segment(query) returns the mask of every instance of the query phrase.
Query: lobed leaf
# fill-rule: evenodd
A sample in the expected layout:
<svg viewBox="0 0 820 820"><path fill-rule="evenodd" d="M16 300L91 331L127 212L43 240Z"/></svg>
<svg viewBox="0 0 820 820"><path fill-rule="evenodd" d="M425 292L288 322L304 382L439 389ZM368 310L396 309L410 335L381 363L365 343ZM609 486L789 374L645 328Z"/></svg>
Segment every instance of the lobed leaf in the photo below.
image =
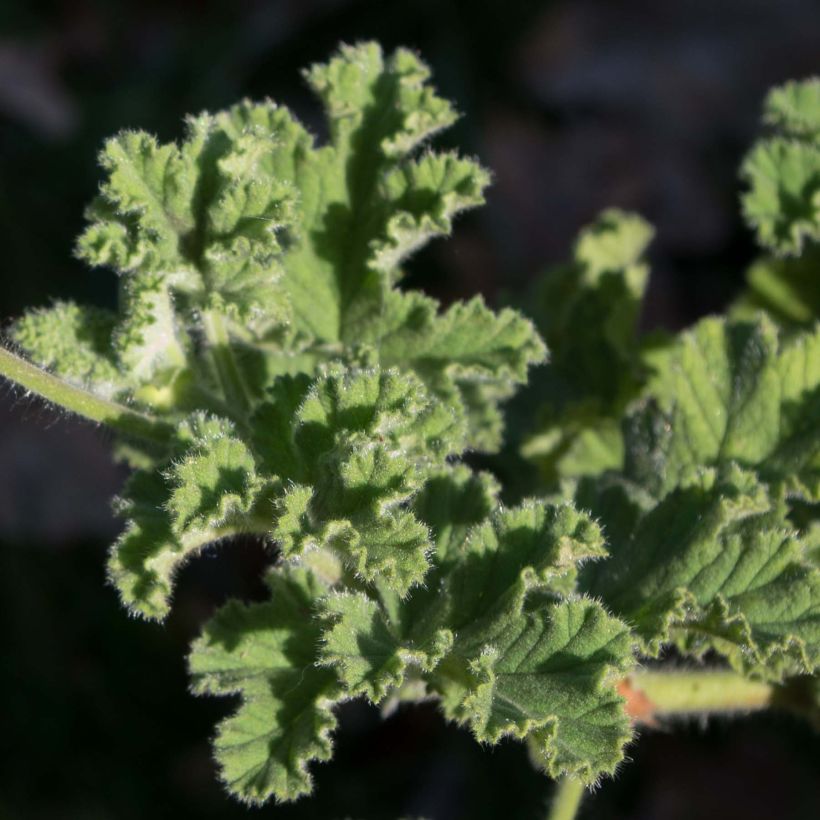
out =
<svg viewBox="0 0 820 820"><path fill-rule="evenodd" d="M645 381L645 364L637 332L638 315L648 279L648 268L644 256L654 231L640 216L609 209L579 234L571 262L545 273L536 298L536 321L553 355L550 364L543 372L530 396L544 401L537 423L539 429L523 442L521 454L537 463L549 483L562 477L595 474L622 465L623 445L617 421L629 401L636 397Z"/></svg>
<svg viewBox="0 0 820 820"><path fill-rule="evenodd" d="M109 578L118 589L124 602L134 614L153 619L162 619L168 613L175 574L182 565L205 547L228 536L247 532L264 533L267 525L254 508L262 495L263 483L256 473L254 460L246 445L236 437L234 428L225 420L196 414L181 426L175 452L163 471L139 470L132 475L115 504L116 511L128 521L124 532L112 547L108 567Z"/></svg>
<svg viewBox="0 0 820 820"><path fill-rule="evenodd" d="M678 485L688 474L702 466L734 461L759 472L764 479L800 497L816 498L820 487L820 434L816 422L820 385L820 332L817 328L789 339L781 338L773 324L763 316L752 322L728 322L718 319L704 319L693 330L683 334L665 358L649 388L655 403L646 405L628 424L627 471L662 495Z"/></svg>
<svg viewBox="0 0 820 820"><path fill-rule="evenodd" d="M710 648L722 655L738 670L778 680L786 675L813 674L820 662L820 572L806 563L806 550L785 517L786 509L752 474L731 466L720 474L707 470L691 483L675 489L639 520L629 538L612 544L612 558L596 567L587 589L633 625L647 652L657 653L664 642L674 641L682 651L700 656Z"/></svg>
<svg viewBox="0 0 820 820"><path fill-rule="evenodd" d="M617 676L632 665L630 631L624 623L608 615L600 605L585 598L555 603L531 613L515 611L457 643L453 655L441 665L436 680L442 695L442 703L446 716L469 725L478 741L494 743L507 736L527 739L535 760L553 777L568 774L589 783L597 780L603 772L611 774L623 757L623 746L632 737L622 700L614 689Z"/></svg>
<svg viewBox="0 0 820 820"><path fill-rule="evenodd" d="M379 702L403 683L409 667L413 667L419 672L431 672L452 647L453 635L449 630L441 628L424 635L413 629L404 635L396 623L387 617L378 602L361 593L332 593L323 603L323 612L330 626L324 632L320 658L322 664L334 668L351 695L363 695L373 702Z"/></svg>
<svg viewBox="0 0 820 820"><path fill-rule="evenodd" d="M237 711L221 723L213 744L221 778L231 793L246 803L259 804L272 797L278 801L292 801L312 790L309 763L329 759L332 753L331 734L337 724L332 708L342 694L334 672L316 665L316 650L320 633L318 622L311 616L322 588L308 572L278 572L270 576L271 601L248 606L231 600L205 625L201 637L194 642L188 661L195 694L228 695L241 694L241 703Z"/></svg>
<svg viewBox="0 0 820 820"><path fill-rule="evenodd" d="M820 236L820 99L818 79L814 79L799 83L791 83L772 91L766 101L764 120L776 129L776 135L757 142L741 166L741 175L748 187L742 198L743 213L747 221L756 231L759 243L780 255L799 255L806 242L816 242Z"/></svg>
<svg viewBox="0 0 820 820"><path fill-rule="evenodd" d="M13 325L11 334L14 342L24 349L33 361L72 383L91 388L101 397L110 398L122 391L125 376L121 371L112 347L112 339L116 318L113 314L98 308L83 307L70 302L58 302L51 308L31 311Z"/></svg>

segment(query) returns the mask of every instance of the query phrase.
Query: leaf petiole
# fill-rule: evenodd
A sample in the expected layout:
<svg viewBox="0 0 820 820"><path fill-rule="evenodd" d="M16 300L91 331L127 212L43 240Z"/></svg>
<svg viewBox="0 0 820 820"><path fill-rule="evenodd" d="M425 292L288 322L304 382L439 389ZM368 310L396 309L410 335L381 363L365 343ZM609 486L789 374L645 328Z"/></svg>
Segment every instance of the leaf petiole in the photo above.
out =
<svg viewBox="0 0 820 820"><path fill-rule="evenodd" d="M152 416L129 408L121 404L100 397L83 388L67 382L0 346L0 376L4 377L46 400L89 420L106 425L126 435L166 445L174 433L174 427Z"/></svg>
<svg viewBox="0 0 820 820"><path fill-rule="evenodd" d="M573 820L576 816L584 795L584 784L579 780L567 777L563 777L558 781L549 812L547 820Z"/></svg>

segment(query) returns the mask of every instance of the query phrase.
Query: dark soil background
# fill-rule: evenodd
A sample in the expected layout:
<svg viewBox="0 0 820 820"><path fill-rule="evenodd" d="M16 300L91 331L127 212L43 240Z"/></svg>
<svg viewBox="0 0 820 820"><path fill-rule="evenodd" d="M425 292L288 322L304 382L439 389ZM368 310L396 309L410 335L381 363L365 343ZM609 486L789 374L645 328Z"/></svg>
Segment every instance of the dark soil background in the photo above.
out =
<svg viewBox="0 0 820 820"><path fill-rule="evenodd" d="M813 0L554 0L418 0L237 0L221 3L199 0L52 0L0 0L0 322L57 296L110 305L115 292L113 275L86 270L70 253L99 178L94 159L103 138L123 127L143 127L168 140L179 136L184 113L226 105L243 96L270 96L291 106L319 133L319 111L300 80L299 68L326 58L340 40L379 39L388 48L401 44L417 48L432 65L438 87L465 115L443 142L480 157L496 174L488 206L462 219L453 239L431 246L412 261L410 282L446 300L483 291L491 300L518 293L544 268L566 256L576 230L607 204L637 209L659 228L652 250L653 275L644 326L678 328L728 303L756 249L738 217L737 164L756 133L759 106L766 89L776 82L820 72L820 4ZM442 820L541 817L551 789L515 743L484 750L425 705L381 721L375 709L355 703L342 708L335 763L316 767L316 796L293 805L248 811L226 797L215 780L207 739L230 704L187 694L184 649L204 619L228 596L256 597L267 556L260 544L247 543L202 557L184 571L168 628L129 620L104 580L104 553L119 527L106 502L124 478L109 456L109 437L0 388L0 818L346 818L369 820L417 815ZM818 817L820 740L790 718L760 717L648 735L631 749L632 762L585 803L587 818L787 820Z"/></svg>

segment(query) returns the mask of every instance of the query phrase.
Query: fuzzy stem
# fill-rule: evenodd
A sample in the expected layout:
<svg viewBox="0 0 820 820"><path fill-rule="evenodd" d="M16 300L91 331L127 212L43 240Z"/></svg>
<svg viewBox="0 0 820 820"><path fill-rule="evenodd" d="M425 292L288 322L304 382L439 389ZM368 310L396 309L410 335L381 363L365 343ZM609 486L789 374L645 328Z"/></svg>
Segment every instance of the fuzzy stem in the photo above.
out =
<svg viewBox="0 0 820 820"><path fill-rule="evenodd" d="M768 683L750 680L733 671L657 671L648 670L634 672L623 683L621 690L627 697L627 710L633 718L650 724L654 718L677 715L757 711L771 706L776 694L776 687Z"/></svg>
<svg viewBox="0 0 820 820"><path fill-rule="evenodd" d="M216 310L203 311L202 318L202 323L206 337L211 347L211 353L216 370L227 404L234 412L238 410L240 414L244 414L250 407L250 401L249 392L231 347L230 339L223 316Z"/></svg>
<svg viewBox="0 0 820 820"><path fill-rule="evenodd" d="M167 443L174 429L159 419L97 396L87 390L67 382L0 346L0 375L48 401L92 421L104 424L124 434L163 444Z"/></svg>
<svg viewBox="0 0 820 820"><path fill-rule="evenodd" d="M584 785L580 780L564 777L558 781L548 816L548 820L573 820L578 812L584 793Z"/></svg>

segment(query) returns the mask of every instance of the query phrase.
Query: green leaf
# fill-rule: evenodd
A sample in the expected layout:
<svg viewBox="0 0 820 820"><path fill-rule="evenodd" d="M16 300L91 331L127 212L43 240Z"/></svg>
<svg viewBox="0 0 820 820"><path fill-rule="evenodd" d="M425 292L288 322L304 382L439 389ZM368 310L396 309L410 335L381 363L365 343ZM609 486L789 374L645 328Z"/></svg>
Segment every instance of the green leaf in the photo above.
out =
<svg viewBox="0 0 820 820"><path fill-rule="evenodd" d="M783 340L770 320L763 317L751 323L706 319L682 336L669 352L648 389L655 402L641 409L628 425L627 471L659 495L669 491L701 466L735 461L758 472L773 485L784 485L791 494L816 499L820 490L820 429L816 424L820 387L820 328Z"/></svg>
<svg viewBox="0 0 820 820"><path fill-rule="evenodd" d="M105 398L110 398L121 392L125 378L119 368L112 346L112 336L116 319L114 315L102 309L79 306L70 302L58 302L51 308L31 311L13 325L11 336L15 343L21 347L33 361L72 383L85 387Z"/></svg>
<svg viewBox="0 0 820 820"><path fill-rule="evenodd" d="M741 175L748 188L742 199L743 212L747 221L756 231L759 243L780 255L800 254L806 241L815 242L820 238L820 112L820 81L814 79L801 83L790 83L772 91L767 99L764 112L764 121L774 127L775 135L756 144L743 162Z"/></svg>
<svg viewBox="0 0 820 820"><path fill-rule="evenodd" d="M293 188L289 183L261 173L260 162L273 146L273 136L255 131L230 138L220 126L220 119L204 115L188 120L188 138L180 145L159 145L152 136L138 132L126 132L108 142L99 159L110 176L102 188L99 201L88 211L92 223L78 242L78 253L93 265L109 265L127 274L160 272L173 292L193 309L217 306L247 318L255 311L281 313L274 286L278 273L275 263L281 251L277 233L292 222Z"/></svg>
<svg viewBox="0 0 820 820"><path fill-rule="evenodd" d="M489 177L476 163L449 155L428 154L417 160L410 156L423 140L455 121L450 104L436 96L427 83L429 71L414 54L400 49L387 59L374 42L354 46L344 46L327 65L316 65L307 72L308 82L324 103L330 130L330 144L318 149L308 146L293 155L293 178L301 194L299 221L303 241L293 246L283 261L285 272L284 284L298 330L322 340L356 342L369 322L378 321L385 290L401 276L397 267L408 254L434 236L449 233L452 218L459 210L479 204Z"/></svg>
<svg viewBox="0 0 820 820"><path fill-rule="evenodd" d="M379 702L403 683L409 666L427 672L433 670L452 645L454 635L447 629L438 629L428 635L403 635L385 615L377 602L361 593L333 593L323 601L323 611L330 626L324 633L320 657L322 664L335 668L350 695L364 695L373 702Z"/></svg>
<svg viewBox="0 0 820 820"><path fill-rule="evenodd" d="M261 487L261 483L255 472L254 458L246 445L234 435L230 427L226 427L210 437L200 439L195 448L169 470L166 477L174 487L167 504L174 530L180 536L199 530L216 530L249 514Z"/></svg>
<svg viewBox="0 0 820 820"><path fill-rule="evenodd" d="M612 542L612 558L594 568L588 589L634 626L647 652L657 653L665 641L674 640L682 651L700 656L710 648L725 656L737 670L779 680L787 674L813 674L820 660L820 572L806 564L805 550L785 516L786 508L750 473L731 466L721 476L706 470L691 484L677 488L640 519L629 539Z"/></svg>
<svg viewBox="0 0 820 820"><path fill-rule="evenodd" d="M313 617L316 597L323 591L307 572L274 573L269 578L272 598L269 602L247 606L232 600L205 625L202 636L194 642L188 662L195 694L242 695L239 709L220 724L214 743L215 755L220 768L220 776L230 792L248 804L260 804L272 796L278 801L291 801L311 791L310 762L328 760L332 753L331 734L337 724L332 708L342 694L334 672L316 665L316 649L320 634L319 622Z"/></svg>
<svg viewBox="0 0 820 820"><path fill-rule="evenodd" d="M764 104L764 122L792 136L800 138L820 138L820 79L815 77L802 81L792 81L771 90Z"/></svg>
<svg viewBox="0 0 820 820"><path fill-rule="evenodd" d="M413 501L413 511L420 520L430 528L435 551L433 557L436 568L447 568L459 555L468 533L474 526L484 521L497 507L500 488L493 475L483 472L475 473L463 465L457 465L432 475Z"/></svg>
<svg viewBox="0 0 820 820"><path fill-rule="evenodd" d="M617 422L627 403L637 396L645 380L646 370L637 331L639 313L649 274L644 256L654 231L640 216L609 209L579 234L571 262L545 273L535 300L535 318L551 352L551 363L539 374L530 398L544 402L537 423L539 429L523 442L522 455L537 462L548 482L553 483L562 477L596 474L621 465L623 449Z"/></svg>
<svg viewBox="0 0 820 820"><path fill-rule="evenodd" d="M512 393L515 386L526 382L529 367L544 361L546 350L532 324L514 311L506 309L497 314L488 309L480 297L465 303L458 303L439 316L435 302L419 294L394 292L386 300L384 313L378 323L372 323L360 340L376 347L379 359L383 364L410 368L423 380L432 393L448 403L459 403L467 412L469 443L473 446L490 452L500 446L501 426L496 417L498 404Z"/></svg>
<svg viewBox="0 0 820 820"><path fill-rule="evenodd" d="M309 389L304 381L284 379L274 391L271 403L260 406L254 425L261 432L255 443L263 469L275 475L282 490L276 501L277 522L271 532L287 556L296 558L315 547L328 548L340 554L354 572L368 582L380 577L393 584L401 595L422 579L428 567L429 535L426 527L403 507L431 473L441 468L446 457L463 448L463 427L458 415L440 403L431 401L419 380L394 370L336 370L315 382Z"/></svg>
<svg viewBox="0 0 820 820"><path fill-rule="evenodd" d="M527 501L518 507L497 511L490 520L473 529L458 556L460 562L449 571L447 581L450 612L447 623L461 635L463 630L480 632L484 618L494 618L498 610L507 608L515 601L519 607L528 594L537 589L543 589L556 594L572 594L578 565L606 555L601 530L588 515L567 504L557 506L535 501Z"/></svg>
<svg viewBox="0 0 820 820"><path fill-rule="evenodd" d="M255 471L253 458L245 445L235 437L235 432L228 421L199 414L191 417L179 430L179 438L172 460L161 470L139 470L132 475L115 505L116 512L127 520L125 530L112 548L108 566L109 578L118 589L124 602L134 614L151 619L161 619L168 613L175 574L182 565L205 547L225 537L245 532L265 533L269 524L256 513L254 506L262 490L262 483Z"/></svg>
<svg viewBox="0 0 820 820"><path fill-rule="evenodd" d="M593 783L604 773L612 774L623 757L623 748L631 736L629 722L615 688L617 677L632 665L631 636L626 625L606 613L599 603L583 598L551 604L531 613L516 611L459 641L452 656L440 665L436 680L441 692L444 711L448 717L469 725L478 741L495 743L507 736L527 739L534 758L552 777L568 774Z"/></svg>
<svg viewBox="0 0 820 820"><path fill-rule="evenodd" d="M750 189L743 199L743 213L748 223L756 230L759 244L781 254L799 254L807 240L816 242L820 237L820 151L816 146L775 138L758 145L747 157L741 169L742 177Z"/></svg>

